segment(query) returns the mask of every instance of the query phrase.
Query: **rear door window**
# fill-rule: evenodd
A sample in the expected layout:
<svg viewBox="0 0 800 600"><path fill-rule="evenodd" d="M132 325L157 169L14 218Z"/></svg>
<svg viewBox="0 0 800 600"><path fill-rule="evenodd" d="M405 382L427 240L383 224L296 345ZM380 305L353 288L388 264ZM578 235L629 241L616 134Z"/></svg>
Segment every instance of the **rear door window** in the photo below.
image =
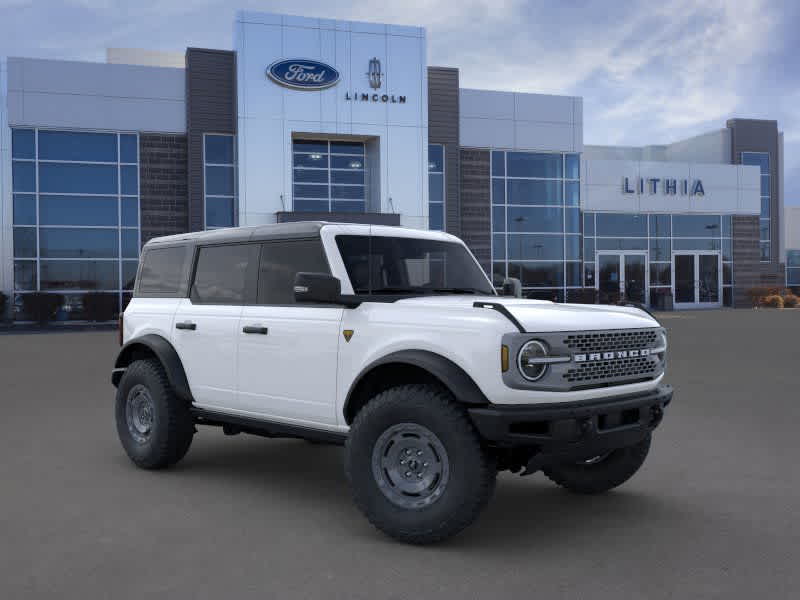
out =
<svg viewBox="0 0 800 600"><path fill-rule="evenodd" d="M258 251L258 246L254 244L232 244L226 245L203 247L199 249L193 282L190 297L192 302L196 304L207 304L240 305L246 303L248 284L248 268Z"/></svg>

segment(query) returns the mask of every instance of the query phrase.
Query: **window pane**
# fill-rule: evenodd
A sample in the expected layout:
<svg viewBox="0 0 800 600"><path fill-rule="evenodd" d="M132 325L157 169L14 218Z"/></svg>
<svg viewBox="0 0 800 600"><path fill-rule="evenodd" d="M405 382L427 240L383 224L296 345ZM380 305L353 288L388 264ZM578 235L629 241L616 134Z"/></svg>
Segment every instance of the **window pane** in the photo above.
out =
<svg viewBox="0 0 800 600"><path fill-rule="evenodd" d="M295 211L304 212L329 212L329 203L327 199L322 201L312 200L294 200L294 205L293 207Z"/></svg>
<svg viewBox="0 0 800 600"><path fill-rule="evenodd" d="M364 155L364 144L361 142L351 142L333 141L330 145L330 150L331 154L343 154Z"/></svg>
<svg viewBox="0 0 800 600"><path fill-rule="evenodd" d="M771 256L771 247L769 242L762 242L760 245L760 261L769 261Z"/></svg>
<svg viewBox="0 0 800 600"><path fill-rule="evenodd" d="M19 291L37 291L36 271L37 263L32 261L14 261L14 290Z"/></svg>
<svg viewBox="0 0 800 600"><path fill-rule="evenodd" d="M565 204L569 206L573 206L578 207L580 204L580 183L567 181L565 184Z"/></svg>
<svg viewBox="0 0 800 600"><path fill-rule="evenodd" d="M325 169L318 169L296 168L293 171L295 182L308 183L328 183L328 175L329 171Z"/></svg>
<svg viewBox="0 0 800 600"><path fill-rule="evenodd" d="M760 166L762 174L769 174L769 153L757 152L742 152L742 164Z"/></svg>
<svg viewBox="0 0 800 600"><path fill-rule="evenodd" d="M12 166L12 187L14 192L36 192L35 167L35 163L27 162L13 161Z"/></svg>
<svg viewBox="0 0 800 600"><path fill-rule="evenodd" d="M267 243L262 246L258 282L258 304L294 304L294 282L297 272L330 273L320 240L305 240L274 243Z"/></svg>
<svg viewBox="0 0 800 600"><path fill-rule="evenodd" d="M120 166L121 178L121 194L126 195L138 195L138 168L135 166Z"/></svg>
<svg viewBox="0 0 800 600"><path fill-rule="evenodd" d="M139 232L135 229L121 229L121 242L122 258L138 258L139 254Z"/></svg>
<svg viewBox="0 0 800 600"><path fill-rule="evenodd" d="M331 197L335 199L343 199L364 200L364 186L353 186L331 185Z"/></svg>
<svg viewBox="0 0 800 600"><path fill-rule="evenodd" d="M492 282L493 286L498 287L502 286L503 282L506 277L506 262L494 262L492 265Z"/></svg>
<svg viewBox="0 0 800 600"><path fill-rule="evenodd" d="M580 233L580 212L578 208L565 208L565 227L564 231L568 233Z"/></svg>
<svg viewBox="0 0 800 600"><path fill-rule="evenodd" d="M565 158L566 168L565 178L570 179L576 179L576 180L580 178L580 156L577 154L566 154Z"/></svg>
<svg viewBox="0 0 800 600"><path fill-rule="evenodd" d="M233 215L233 198L211 197L206 197L206 227L232 227L234 222Z"/></svg>
<svg viewBox="0 0 800 600"><path fill-rule="evenodd" d="M655 214L649 216L650 222L650 237L671 237L671 226L670 215L659 214Z"/></svg>
<svg viewBox="0 0 800 600"><path fill-rule="evenodd" d="M646 215L629 214L614 214L598 213L596 216L596 236L647 237L647 219Z"/></svg>
<svg viewBox="0 0 800 600"><path fill-rule="evenodd" d="M326 199L329 197L328 192L329 187L326 185L308 185L294 184L294 197L299 198L322 198Z"/></svg>
<svg viewBox="0 0 800 600"><path fill-rule="evenodd" d="M36 205L35 200L36 196L33 194L13 194L13 223L16 225L36 225Z"/></svg>
<svg viewBox="0 0 800 600"><path fill-rule="evenodd" d="M531 205L561 205L563 202L561 181L516 180L508 179L508 204Z"/></svg>
<svg viewBox="0 0 800 600"><path fill-rule="evenodd" d="M787 250L787 267L800 267L800 250Z"/></svg>
<svg viewBox="0 0 800 600"><path fill-rule="evenodd" d="M76 225L99 226L105 225L114 226L118 225L117 212L117 198L105 196L80 196L40 195L40 224L45 225Z"/></svg>
<svg viewBox="0 0 800 600"><path fill-rule="evenodd" d="M770 196L770 175L761 175L761 196L766 197Z"/></svg>
<svg viewBox="0 0 800 600"><path fill-rule="evenodd" d="M667 263L663 264L650 264L650 285L671 285L671 263Z"/></svg>
<svg viewBox="0 0 800 600"><path fill-rule="evenodd" d="M297 154L296 152L293 156L293 166L297 167L320 168L328 168L328 155L315 153L309 154ZM345 157L340 157L344 159L350 161Z"/></svg>
<svg viewBox="0 0 800 600"><path fill-rule="evenodd" d="M723 284L727 285L732 283L732 267L731 263L723 263Z"/></svg>
<svg viewBox="0 0 800 600"><path fill-rule="evenodd" d="M144 253L142 260L142 268L138 292L139 296L171 294L179 293L182 283L186 278L187 265L189 253L185 246L176 246L174 247L150 249Z"/></svg>
<svg viewBox="0 0 800 600"><path fill-rule="evenodd" d="M562 178L562 154L525 153L521 152L507 152L508 177L525 177L558 178Z"/></svg>
<svg viewBox="0 0 800 600"><path fill-rule="evenodd" d="M592 238L584 238L584 242L583 246L584 250L584 260L590 262L594 262L595 250L595 240Z"/></svg>
<svg viewBox="0 0 800 600"><path fill-rule="evenodd" d="M444 167L443 163L444 157L444 153L443 146L438 144L431 144L428 146L429 158L429 172L443 172Z"/></svg>
<svg viewBox="0 0 800 600"><path fill-rule="evenodd" d="M326 154L328 151L328 146L327 142L323 142L310 140L293 140L293 151L297 152L316 153L321 153Z"/></svg>
<svg viewBox="0 0 800 600"><path fill-rule="evenodd" d="M117 194L117 165L95 165L73 164L39 163L40 192L71 193Z"/></svg>
<svg viewBox="0 0 800 600"><path fill-rule="evenodd" d="M530 262L508 262L508 276L520 279L524 287L559 287L563 286L564 280L564 262L544 262L540 263Z"/></svg>
<svg viewBox="0 0 800 600"><path fill-rule="evenodd" d="M36 229L29 227L15 227L13 233L13 253L14 257L23 258L36 258Z"/></svg>
<svg viewBox="0 0 800 600"><path fill-rule="evenodd" d="M234 167L219 167L213 166L211 167L206 167L206 195L234 195Z"/></svg>
<svg viewBox="0 0 800 600"><path fill-rule="evenodd" d="M650 261L671 261L671 243L670 239L650 239Z"/></svg>
<svg viewBox="0 0 800 600"><path fill-rule="evenodd" d="M125 163L138 163L138 144L136 135L128 134L122 134L120 137L120 162Z"/></svg>
<svg viewBox="0 0 800 600"><path fill-rule="evenodd" d="M673 215L674 237L717 237L721 235L720 228L720 217L716 215Z"/></svg>
<svg viewBox="0 0 800 600"><path fill-rule="evenodd" d="M444 200L444 179L442 174L429 174L429 201L442 203Z"/></svg>
<svg viewBox="0 0 800 600"><path fill-rule="evenodd" d="M121 224L123 226L139 226L139 215L138 198L121 198L122 213Z"/></svg>
<svg viewBox="0 0 800 600"><path fill-rule="evenodd" d="M234 140L233 136L209 135L205 135L205 163L210 164L234 164Z"/></svg>
<svg viewBox="0 0 800 600"><path fill-rule="evenodd" d="M578 262L565 262L566 272L566 278L565 285L571 287L581 287L581 275L582 263Z"/></svg>
<svg viewBox="0 0 800 600"><path fill-rule="evenodd" d="M567 235L565 238L565 256L566 260L581 260L581 237L576 235Z"/></svg>
<svg viewBox="0 0 800 600"><path fill-rule="evenodd" d="M585 236L590 236L590 237L595 235L595 222L594 213L584 213L584 219L583 224L584 230L583 232Z"/></svg>
<svg viewBox="0 0 800 600"><path fill-rule="evenodd" d="M522 232L561 233L563 230L563 209L559 208L539 207L517 207L509 206L507 219L508 227L508 231Z"/></svg>
<svg viewBox="0 0 800 600"><path fill-rule="evenodd" d="M444 227L443 222L443 204L439 203L431 203L429 206L429 229L434 230L443 230Z"/></svg>
<svg viewBox="0 0 800 600"><path fill-rule="evenodd" d="M491 176L505 176L505 152L499 151L493 151L491 154Z"/></svg>
<svg viewBox="0 0 800 600"><path fill-rule="evenodd" d="M794 286L800 286L800 268L794 268L788 269L787 276L787 284Z"/></svg>
<svg viewBox="0 0 800 600"><path fill-rule="evenodd" d="M364 161L361 157L347 156L331 156L330 160L331 162L331 168L340 169L345 169L364 170ZM313 166L319 166L318 164Z"/></svg>
<svg viewBox="0 0 800 600"><path fill-rule="evenodd" d="M65 261L52 261L42 260L41 265L41 290L71 289L88 290L115 290L119 289L118 261L89 261L85 260Z"/></svg>
<svg viewBox="0 0 800 600"><path fill-rule="evenodd" d="M647 238L596 238L595 241L597 250L647 250Z"/></svg>
<svg viewBox="0 0 800 600"><path fill-rule="evenodd" d="M724 215L721 217L722 229L722 237L732 237L732 217L729 215Z"/></svg>
<svg viewBox="0 0 800 600"><path fill-rule="evenodd" d="M31 159L35 159L35 139L34 130L28 129L12 129L12 158Z"/></svg>
<svg viewBox="0 0 800 600"><path fill-rule="evenodd" d="M723 260L731 261L733 260L732 251L732 241L730 238L722 239L722 254Z"/></svg>
<svg viewBox="0 0 800 600"><path fill-rule="evenodd" d="M246 280L246 273L251 249L251 245L243 244L230 245L201 248L198 255L195 277L191 290L191 300L195 303L226 304L241 304L244 299Z"/></svg>
<svg viewBox="0 0 800 600"><path fill-rule="evenodd" d="M119 254L118 247L119 243L117 229L80 229L58 228L41 228L39 232L40 257L59 258L117 258Z"/></svg>
<svg viewBox="0 0 800 600"><path fill-rule="evenodd" d="M127 290L132 290L134 286L138 265L138 261L122 261L122 289Z"/></svg>
<svg viewBox="0 0 800 600"><path fill-rule="evenodd" d="M558 235L543 235L513 234L508 236L508 251L509 259L516 260L559 260L563 259L564 253L564 241L562 236Z"/></svg>
<svg viewBox="0 0 800 600"><path fill-rule="evenodd" d="M337 212L365 212L365 205L364 201L338 200L340 201L332 201L332 211Z"/></svg>
<svg viewBox="0 0 800 600"><path fill-rule="evenodd" d="M505 179L495 178L492 181L492 204L505 204Z"/></svg>
<svg viewBox="0 0 800 600"><path fill-rule="evenodd" d="M331 183L352 184L364 184L364 170L355 170L339 171L335 170L331 172ZM444 175L438 174L430 174L429 178L437 178L441 181Z"/></svg>
<svg viewBox="0 0 800 600"><path fill-rule="evenodd" d="M118 162L117 147L117 135L108 133L97 133L62 131L44 131L40 130L38 154L40 160L90 161L95 162Z"/></svg>
<svg viewBox="0 0 800 600"><path fill-rule="evenodd" d="M761 207L760 216L763 218L770 218L770 198L761 197Z"/></svg>
<svg viewBox="0 0 800 600"><path fill-rule="evenodd" d="M595 265L593 261L588 263L584 263L584 285L587 287L595 287L595 281L594 277L595 271Z"/></svg>
<svg viewBox="0 0 800 600"><path fill-rule="evenodd" d="M759 224L760 238L763 242L764 241L770 240L770 220L761 219Z"/></svg>
<svg viewBox="0 0 800 600"><path fill-rule="evenodd" d="M673 250L720 250L720 240L715 238L673 238Z"/></svg>
<svg viewBox="0 0 800 600"><path fill-rule="evenodd" d="M492 248L493 256L494 260L504 260L506 257L506 236L502 235L494 234L492 237Z"/></svg>

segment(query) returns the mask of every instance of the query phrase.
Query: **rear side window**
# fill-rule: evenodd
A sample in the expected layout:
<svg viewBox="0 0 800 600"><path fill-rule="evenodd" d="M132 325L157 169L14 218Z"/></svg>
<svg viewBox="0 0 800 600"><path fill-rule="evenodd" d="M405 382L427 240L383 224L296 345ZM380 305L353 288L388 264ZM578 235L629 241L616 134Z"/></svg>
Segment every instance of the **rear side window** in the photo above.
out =
<svg viewBox="0 0 800 600"><path fill-rule="evenodd" d="M251 244L235 244L220 246L201 247L198 254L197 263L190 296L193 303L202 304L219 304L234 305L243 304L246 293L248 264L252 249L258 247Z"/></svg>
<svg viewBox="0 0 800 600"><path fill-rule="evenodd" d="M185 287L188 251L186 246L165 247L146 250L142 258L142 263L137 290L137 297L163 297L183 295Z"/></svg>
<svg viewBox="0 0 800 600"><path fill-rule="evenodd" d="M258 282L258 304L294 304L294 282L296 274L300 272L331 273L322 246L320 239L308 240L283 241L266 243L262 245Z"/></svg>

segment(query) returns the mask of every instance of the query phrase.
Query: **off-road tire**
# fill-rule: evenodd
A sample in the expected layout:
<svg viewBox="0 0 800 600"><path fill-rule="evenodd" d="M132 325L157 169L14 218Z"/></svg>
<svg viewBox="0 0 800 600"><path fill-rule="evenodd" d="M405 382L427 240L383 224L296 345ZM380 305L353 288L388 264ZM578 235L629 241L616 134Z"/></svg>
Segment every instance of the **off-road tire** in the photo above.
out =
<svg viewBox="0 0 800 600"><path fill-rule="evenodd" d="M352 424L345 451L345 464L355 503L373 525L379 530L400 541L415 544L428 544L443 540L456 534L472 523L486 505L493 492L497 473L495 461L484 448L463 407L457 404L449 392L435 385L415 384L391 388L372 398L360 411ZM434 434L445 450L449 468L446 484L436 500L424 507L406 508L391 502L381 490L376 476L373 472L373 452L383 434L399 424L423 427Z"/></svg>
<svg viewBox="0 0 800 600"><path fill-rule="evenodd" d="M642 441L632 446L616 449L597 463L591 464L580 463L560 464L544 468L543 471L550 480L570 491L583 494L599 494L610 490L624 483L638 471L647 457L651 443L651 437L649 433Z"/></svg>
<svg viewBox="0 0 800 600"><path fill-rule="evenodd" d="M117 391L115 407L115 414L117 430L122 445L130 459L139 467L146 469L162 469L173 465L183 458L190 447L195 430L188 403L179 399L172 389L162 365L155 359L134 361L126 370L121 379ZM152 400L151 428L146 436L142 435L138 441L130 428L126 412L129 396L134 389L145 390Z"/></svg>

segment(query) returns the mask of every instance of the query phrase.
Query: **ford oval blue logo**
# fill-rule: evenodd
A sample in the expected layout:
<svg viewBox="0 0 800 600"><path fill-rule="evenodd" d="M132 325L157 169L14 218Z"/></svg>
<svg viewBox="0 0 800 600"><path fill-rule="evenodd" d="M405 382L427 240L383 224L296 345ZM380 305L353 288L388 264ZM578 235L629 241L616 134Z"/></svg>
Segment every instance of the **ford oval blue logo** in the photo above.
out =
<svg viewBox="0 0 800 600"><path fill-rule="evenodd" d="M274 81L279 84L290 88L308 90L324 89L335 85L341 79L338 71L329 65L318 61L305 59L287 59L274 62L267 68L267 75Z"/></svg>

